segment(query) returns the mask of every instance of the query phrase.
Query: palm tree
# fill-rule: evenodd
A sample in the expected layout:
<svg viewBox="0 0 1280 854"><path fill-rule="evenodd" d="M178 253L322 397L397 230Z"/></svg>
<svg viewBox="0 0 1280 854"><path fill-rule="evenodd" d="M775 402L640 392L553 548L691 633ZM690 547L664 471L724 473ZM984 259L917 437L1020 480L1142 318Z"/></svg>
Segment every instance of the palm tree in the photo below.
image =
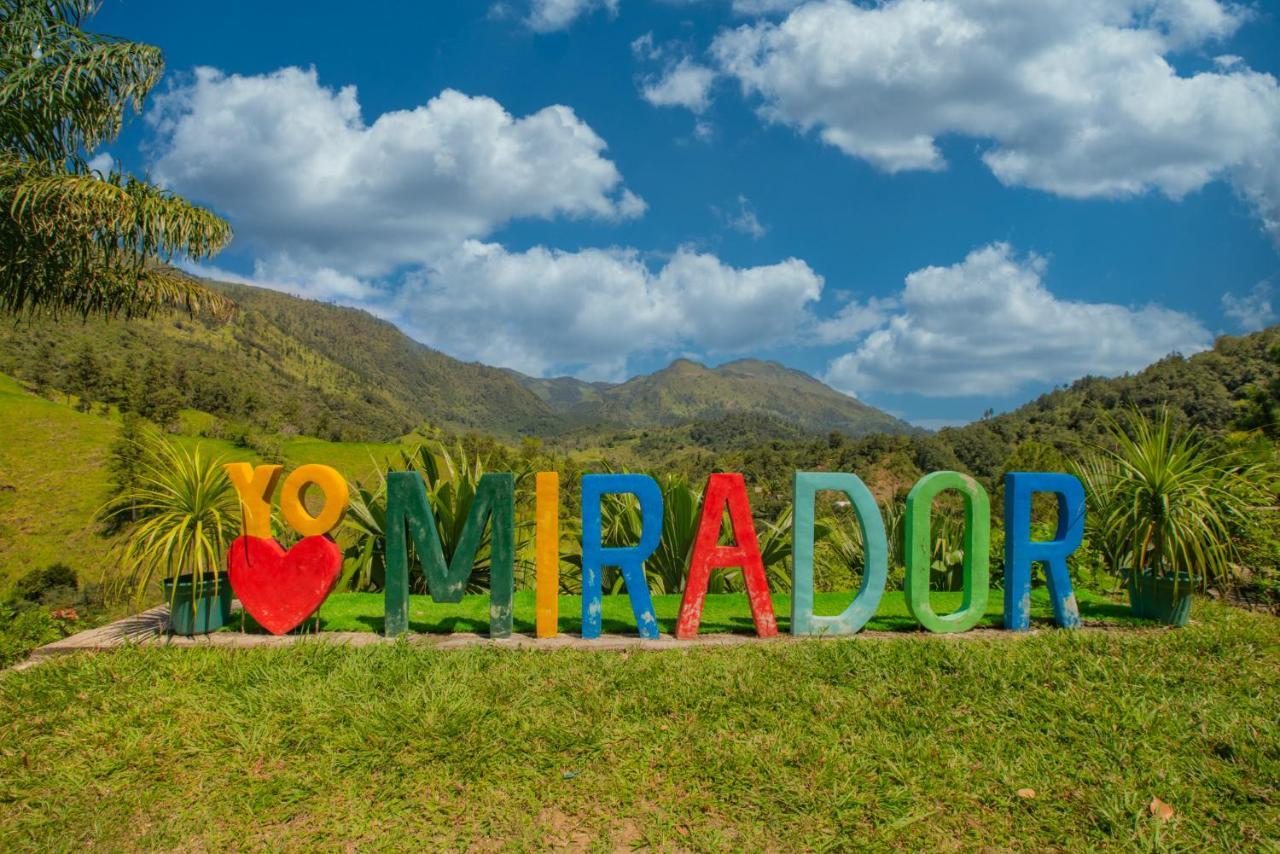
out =
<svg viewBox="0 0 1280 854"><path fill-rule="evenodd" d="M173 258L201 259L213 255L232 238L231 226L214 214L152 184L115 171L103 175L88 168L87 156L119 133L126 110L138 111L164 70L159 48L83 31L80 23L97 9L94 0L0 0L0 311L21 315L40 311L133 316L166 306L228 314L233 303L166 264Z"/></svg>

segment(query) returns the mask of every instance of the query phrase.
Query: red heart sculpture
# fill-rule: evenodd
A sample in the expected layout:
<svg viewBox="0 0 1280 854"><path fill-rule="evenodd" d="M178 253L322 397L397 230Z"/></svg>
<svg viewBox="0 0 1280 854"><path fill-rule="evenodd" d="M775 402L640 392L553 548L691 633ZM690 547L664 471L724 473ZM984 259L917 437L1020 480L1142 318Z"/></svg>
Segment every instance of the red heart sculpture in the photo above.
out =
<svg viewBox="0 0 1280 854"><path fill-rule="evenodd" d="M316 611L331 591L340 574L342 559L341 550L329 536L305 537L287 551L273 538L242 536L234 541L228 553L229 574L231 586L247 612L262 626L274 634L284 634L298 626Z"/></svg>

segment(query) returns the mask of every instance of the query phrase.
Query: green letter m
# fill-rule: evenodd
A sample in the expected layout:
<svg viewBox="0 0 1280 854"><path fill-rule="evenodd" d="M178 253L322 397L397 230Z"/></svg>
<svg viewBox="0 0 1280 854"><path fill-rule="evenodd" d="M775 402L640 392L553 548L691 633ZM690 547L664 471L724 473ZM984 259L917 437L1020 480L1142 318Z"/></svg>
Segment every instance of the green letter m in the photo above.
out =
<svg viewBox="0 0 1280 854"><path fill-rule="evenodd" d="M489 473L481 476L450 562L446 563L440 537L421 474L411 471L388 473L387 485L384 634L391 638L408 630L409 565L406 528L411 536L432 599L437 602L460 602L471 575L486 521L491 519L490 570L490 637L508 637L512 630L512 602L514 586L514 479L511 473Z"/></svg>

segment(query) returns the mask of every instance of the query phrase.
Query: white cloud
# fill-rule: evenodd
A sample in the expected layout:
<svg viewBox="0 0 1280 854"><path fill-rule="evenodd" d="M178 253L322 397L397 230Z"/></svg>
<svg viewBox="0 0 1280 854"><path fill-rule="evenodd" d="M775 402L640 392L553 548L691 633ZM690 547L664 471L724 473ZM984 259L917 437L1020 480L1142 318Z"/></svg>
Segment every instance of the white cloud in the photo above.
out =
<svg viewBox="0 0 1280 854"><path fill-rule="evenodd" d="M578 17L601 8L614 16L618 13L619 0L531 0L529 17L525 20L529 27L538 32L550 32L568 28Z"/></svg>
<svg viewBox="0 0 1280 854"><path fill-rule="evenodd" d="M1249 293L1239 297L1232 293L1223 293L1221 300L1224 313L1235 321L1241 329L1247 332L1257 331L1277 321L1277 313L1272 303L1272 289L1269 282L1264 281L1256 284Z"/></svg>
<svg viewBox="0 0 1280 854"><path fill-rule="evenodd" d="M882 325L888 320L890 312L898 306L896 300L873 297L863 303L851 300L841 307L835 314L816 323L813 332L817 342L823 344L847 343L857 340L866 333Z"/></svg>
<svg viewBox="0 0 1280 854"><path fill-rule="evenodd" d="M291 68L256 76L227 75L212 68L199 68L190 82L156 99L156 107L148 116L159 140L153 174L167 186L212 205L233 220L239 237L261 253L286 255L296 267L329 268L347 276L377 277L403 265L420 264L468 238L483 237L513 218L553 216L623 218L642 214L645 203L625 188L616 165L602 155L607 144L568 107L555 105L516 119L493 99L446 90L421 107L381 114L369 125L362 118L355 88L330 89L319 84L316 71Z"/></svg>
<svg viewBox="0 0 1280 854"><path fill-rule="evenodd" d="M794 339L815 321L809 307L821 296L823 280L801 260L739 269L688 248L652 267L635 249L588 249L572 252L537 247L518 253L480 239L513 218L557 215L623 218L643 213L644 202L622 187L618 169L602 155L605 143L566 107L550 107L523 118L512 117L495 101L447 90L423 106L363 122L354 88L334 90L320 86L315 72L292 68L261 76L229 76L212 69L199 69L191 82L163 96L149 118L158 136L153 172L167 185L227 213L254 258L252 277L194 265L191 272L356 306L401 325L419 340L455 355L534 372L572 370L587 376L620 377L633 353L664 351L735 352Z"/></svg>
<svg viewBox="0 0 1280 854"><path fill-rule="evenodd" d="M88 168L92 171L102 173L104 176L110 173L115 162L113 156L109 153L104 151L99 153L91 158L87 164Z"/></svg>
<svg viewBox="0 0 1280 854"><path fill-rule="evenodd" d="M737 212L732 211L723 215L720 210L713 206L712 211L721 217L728 227L750 237L754 240L759 240L766 234L768 229L760 221L754 207L746 196L740 194L737 198Z"/></svg>
<svg viewBox="0 0 1280 854"><path fill-rule="evenodd" d="M641 93L645 100L655 106L674 106L686 108L696 113L702 113L710 104L709 93L716 72L685 57L665 72L661 78L647 82L642 88Z"/></svg>
<svg viewBox="0 0 1280 854"><path fill-rule="evenodd" d="M760 15L787 11L801 5L805 0L733 0L732 8L735 13L746 15Z"/></svg>
<svg viewBox="0 0 1280 854"><path fill-rule="evenodd" d="M656 60L661 58L663 54L663 48L656 46L652 31L648 31L630 43L630 47L633 57L638 60Z"/></svg>
<svg viewBox="0 0 1280 854"><path fill-rule="evenodd" d="M962 262L948 267L926 267L908 275L895 312L854 350L835 359L828 368L825 381L850 393L878 390L940 396L1011 394L1030 384L1058 383L1087 374L1113 375L1138 369L1174 351L1188 354L1208 348L1211 334L1192 316L1154 305L1133 308L1114 304L1071 301L1056 298L1043 284L1047 261L1034 255L1018 259L1008 244L996 243L970 253ZM841 314L857 319L857 309L847 307ZM884 309L868 305L867 311Z"/></svg>
<svg viewBox="0 0 1280 854"><path fill-rule="evenodd" d="M468 241L458 250L409 278L387 309L418 338L455 356L540 374L570 371L586 378L623 378L628 357L636 353L673 351L689 346L703 352L734 352L763 347L790 339L813 320L807 307L821 296L823 280L802 261L792 258L773 265L745 268L730 267L713 256L681 248L655 272L634 249L586 249L573 253L539 247L514 253L496 244Z"/></svg>
<svg viewBox="0 0 1280 854"><path fill-rule="evenodd" d="M894 0L862 6L841 0L805 3L780 22L761 22L720 33L711 47L721 71L737 79L745 93L757 95L764 118L818 134L825 142L888 171L945 169L938 139L957 134L990 142L981 157L1001 182L1073 197L1124 197L1156 190L1176 199L1217 179L1228 179L1253 206L1271 234L1280 240L1280 89L1274 76L1253 71L1228 56L1212 70L1182 77L1167 57L1232 34L1248 16L1241 7L1208 0Z"/></svg>
<svg viewBox="0 0 1280 854"><path fill-rule="evenodd" d="M359 305L380 316L377 303L384 296L372 283L341 273L332 269L301 266L286 256L276 256L267 260L260 259L255 262L253 276L246 276L218 266L187 261L179 264L187 273L213 280L236 283L271 289L314 300Z"/></svg>

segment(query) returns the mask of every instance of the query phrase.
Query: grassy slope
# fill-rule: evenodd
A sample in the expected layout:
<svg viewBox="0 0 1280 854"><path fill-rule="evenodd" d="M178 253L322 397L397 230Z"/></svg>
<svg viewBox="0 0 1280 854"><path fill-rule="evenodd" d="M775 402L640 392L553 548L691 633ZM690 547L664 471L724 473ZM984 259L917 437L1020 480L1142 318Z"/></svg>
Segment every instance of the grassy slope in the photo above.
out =
<svg viewBox="0 0 1280 854"><path fill-rule="evenodd" d="M98 535L90 519L108 496L107 454L119 428L113 418L76 412L71 406L27 393L11 378L0 373L0 474L0 592L27 571L61 560L89 581L100 578L113 542ZM400 451L400 444L333 443L307 437L293 437L283 441L283 453L289 467L306 462L323 462L334 466L350 479L368 479L380 463ZM215 439L179 437L180 442L230 460L254 460L252 452Z"/></svg>
<svg viewBox="0 0 1280 854"><path fill-rule="evenodd" d="M240 309L228 324L216 324L175 314L126 321L93 319L80 323L51 318L32 318L19 325L0 326L0 371L30 379L43 345L52 345L55 362L66 364L88 344L108 377L119 381L157 354L172 367L174 384L194 406L273 429L287 424L299 432L333 438L383 441L427 423L463 430L477 429L509 438L528 432L555 433L562 424L549 407L500 369L456 360L413 341L392 325L364 312L245 286L213 283L236 299ZM60 382L54 369L51 384Z"/></svg>
<svg viewBox="0 0 1280 854"><path fill-rule="evenodd" d="M0 375L0 470L0 590L28 569L61 561L92 577L103 561L107 546L87 522L103 501L107 491L106 454L116 430L108 419L75 412L72 408L28 394L7 376Z"/></svg>
<svg viewBox="0 0 1280 854"><path fill-rule="evenodd" d="M487 595L471 595L456 604L437 604L425 595L410 598L410 628L416 632L489 632L489 603ZM343 593L330 596L320 611L322 631L382 631L384 604L382 594ZM706 597L700 631L707 633L755 633L747 598L742 594L711 594ZM1125 624L1138 622L1127 608L1091 591L1078 590L1077 597L1085 624ZM902 591L892 591L885 594L868 630L914 631L919 625L908 613ZM636 625L627 596L603 596L602 620L604 632L635 635ZM514 631L531 634L534 629L534 592L517 590L514 603ZM655 595L652 603L662 632L673 633L681 599L680 595ZM581 596L560 596L560 631L573 634L581 631ZM816 614L839 614L852 599L852 593L819 593L814 596ZM1003 611L1001 591L992 591L981 626L1001 627ZM1032 615L1035 622L1051 623L1052 611L1046 591L1033 590ZM930 602L937 613L946 613L959 608L962 593L932 593ZM783 593L772 596L780 631L789 632L790 598Z"/></svg>
<svg viewBox="0 0 1280 854"><path fill-rule="evenodd" d="M559 846L714 850L1155 848L1265 850L1280 842L1280 622L1204 602L1189 629L1151 632L1040 632L1028 637L852 639L639 653L517 651L492 648L439 651L401 644L355 649L311 644L247 651L151 648L65 659L0 677L0 849L189 849L494 848L528 850ZM1171 805L1176 816L1164 823L1147 810L1153 796Z"/></svg>

